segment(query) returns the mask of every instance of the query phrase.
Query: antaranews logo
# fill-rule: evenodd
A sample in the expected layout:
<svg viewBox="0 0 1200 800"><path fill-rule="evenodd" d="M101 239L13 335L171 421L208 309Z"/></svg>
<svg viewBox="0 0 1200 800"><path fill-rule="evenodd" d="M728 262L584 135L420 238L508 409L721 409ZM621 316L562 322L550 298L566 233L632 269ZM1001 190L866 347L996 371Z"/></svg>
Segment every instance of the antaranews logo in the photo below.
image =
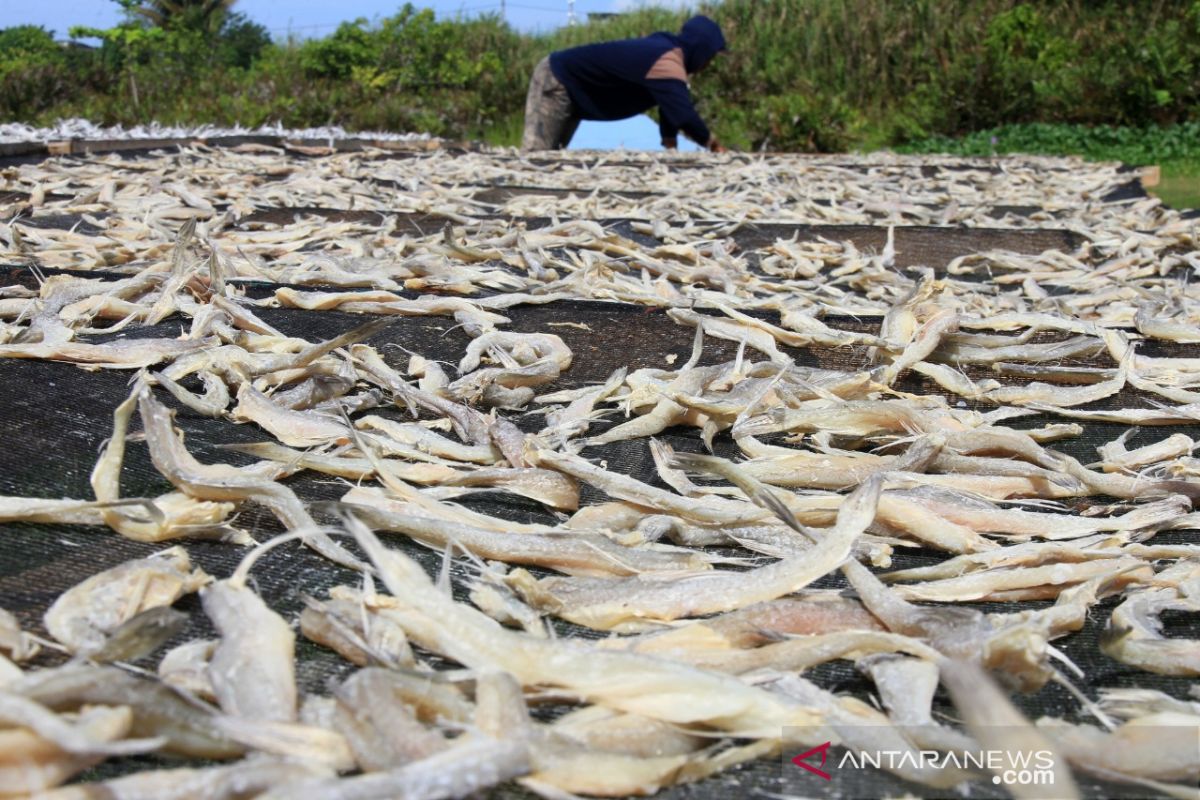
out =
<svg viewBox="0 0 1200 800"><path fill-rule="evenodd" d="M844 740L836 744L830 739L809 747L797 745L788 759L792 779L803 787L809 796L878 797L909 789L914 785L924 787L923 798L943 796L961 797L956 787L971 783L971 797L1005 797L1019 787L1022 796L1052 798L1058 796L1052 791L1057 779L1054 753L1048 750L1002 750L981 748L943 751L906 746L903 738L893 735L879 736L880 731L871 731L865 736L845 735L848 731L838 730ZM1074 787L1059 787L1059 795L1075 796ZM1042 790L1030 793L1027 786ZM869 746L873 740L883 746ZM857 742L857 746L849 746L847 742Z"/></svg>
<svg viewBox="0 0 1200 800"><path fill-rule="evenodd" d="M791 762L797 766L810 772L828 781L832 781L832 776L828 773L808 763L807 759L816 755L820 755L820 767L825 767L829 749L832 745L831 740L826 742L792 758Z"/></svg>
<svg viewBox="0 0 1200 800"><path fill-rule="evenodd" d="M1015 743L1006 748L984 746L963 731L941 726L895 728L886 726L864 727L841 726L814 728L786 728L780 768L785 793L805 797L850 800L896 796L918 796L928 800L952 800L1020 797L1041 800L1072 798L1128 800L1135 798L1179 796L1151 790L1133 773L1124 781L1114 772L1077 779L1069 763L1054 748L1052 736L1030 738L1028 729L997 729L985 740ZM1156 727L1155 732L1177 758L1200 765L1200 738L1195 727ZM1195 779L1182 781L1178 788L1196 792Z"/></svg>

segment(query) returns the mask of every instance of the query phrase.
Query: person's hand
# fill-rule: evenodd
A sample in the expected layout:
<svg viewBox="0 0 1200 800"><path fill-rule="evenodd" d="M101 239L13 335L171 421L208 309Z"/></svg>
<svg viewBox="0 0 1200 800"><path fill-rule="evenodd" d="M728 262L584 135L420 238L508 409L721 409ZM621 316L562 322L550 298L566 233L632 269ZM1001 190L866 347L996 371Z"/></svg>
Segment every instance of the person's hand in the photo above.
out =
<svg viewBox="0 0 1200 800"><path fill-rule="evenodd" d="M708 150L714 153L724 153L728 151L719 141L715 135L711 135L707 146Z"/></svg>
<svg viewBox="0 0 1200 800"><path fill-rule="evenodd" d="M669 138L664 138L662 141L662 145L664 149L671 150L676 150L678 146L678 141L676 137Z"/></svg>

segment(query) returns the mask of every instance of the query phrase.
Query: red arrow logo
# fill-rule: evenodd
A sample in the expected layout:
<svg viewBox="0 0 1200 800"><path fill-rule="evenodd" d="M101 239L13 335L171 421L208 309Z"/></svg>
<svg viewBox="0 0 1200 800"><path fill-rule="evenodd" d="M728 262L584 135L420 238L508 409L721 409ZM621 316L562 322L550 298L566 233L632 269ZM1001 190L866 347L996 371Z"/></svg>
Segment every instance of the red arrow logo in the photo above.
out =
<svg viewBox="0 0 1200 800"><path fill-rule="evenodd" d="M814 755L819 753L821 768L825 765L831 742L828 741L803 753L791 759L792 763L828 781L831 781L831 775L820 769L807 763L805 760Z"/></svg>

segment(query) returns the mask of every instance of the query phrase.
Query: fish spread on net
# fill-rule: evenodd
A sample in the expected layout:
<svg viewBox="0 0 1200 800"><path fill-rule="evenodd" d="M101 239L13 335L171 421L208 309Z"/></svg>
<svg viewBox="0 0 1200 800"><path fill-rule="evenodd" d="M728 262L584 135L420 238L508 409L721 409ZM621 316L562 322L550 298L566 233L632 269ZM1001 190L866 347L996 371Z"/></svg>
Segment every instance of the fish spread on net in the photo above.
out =
<svg viewBox="0 0 1200 800"><path fill-rule="evenodd" d="M45 639L0 608L0 796L460 798L510 780L543 797L644 795L781 752L785 726L862 750L1043 749L1055 754L1055 796L1078 797L1077 773L1193 799L1200 774L1200 710L1193 698L1091 684L1059 647L1094 614L1108 614L1098 650L1131 669L1194 679L1200 672L1197 639L1164 635L1161 614L1200 614L1197 545L1152 539L1162 531L1195 529L1200 482L1192 437L1176 432L1129 448L1126 430L1087 464L1051 446L1083 433L1078 421L1163 426L1200 421L1200 358L1162 355L1159 346L1200 342L1197 224L1151 199L1103 202L1125 179L1114 166L1070 160L748 156L549 156L552 169L502 151L384 158L371 150L291 160L277 151L188 147L127 160L113 154L20 165L3 173L14 200L0 212L0 251L40 283L0 291L0 356L134 372L90 479L94 498L0 496L0 521L101 526L126 539L172 545L88 577L45 607ZM640 304L693 345L685 362L634 367L636 353L605 354L602 378L564 384L592 358L582 321L514 331L515 308L572 300ZM1077 246L1028 252L987 248L925 265L903 250L908 225L1069 232ZM345 578L293 612L272 606L251 578L294 540L347 569ZM324 341L276 330L259 312L273 307L379 316ZM155 751L221 761L62 786L99 761ZM173 489L156 497L125 497L120 481L136 418L155 468ZM252 435L200 460L165 400ZM345 669L315 692L298 679L294 622L303 637L345 659ZM190 568L187 540L202 536L252 548L230 576ZM881 706L821 685L809 670L838 659L853 662L877 690ZM1078 700L1077 713L1029 721L1011 697L1059 684ZM194 591L214 633L162 651L187 616L168 607ZM415 353L401 323L425 320L469 342ZM459 501L481 492L506 494L539 511L510 520ZM812 225L888 226L878 248L800 230ZM289 482L306 471L343 484L336 503L309 504ZM943 789L979 774L900 765L899 777ZM257 544L239 515L262 506L286 532ZM377 530L444 554L436 579ZM606 461L618 447L649 454L657 484ZM962 728L934 721L937 686L945 686ZM655 438L672 427L694 430L697 456ZM898 553L920 549L930 561L881 574ZM139 325L179 323L179 337L138 336ZM85 226L38 225L52 214L74 214ZM212 460L231 450L255 459L246 466ZM550 701L568 709L549 719L529 709ZM599 641L562 622L611 632ZM152 654L152 672L126 663Z"/></svg>

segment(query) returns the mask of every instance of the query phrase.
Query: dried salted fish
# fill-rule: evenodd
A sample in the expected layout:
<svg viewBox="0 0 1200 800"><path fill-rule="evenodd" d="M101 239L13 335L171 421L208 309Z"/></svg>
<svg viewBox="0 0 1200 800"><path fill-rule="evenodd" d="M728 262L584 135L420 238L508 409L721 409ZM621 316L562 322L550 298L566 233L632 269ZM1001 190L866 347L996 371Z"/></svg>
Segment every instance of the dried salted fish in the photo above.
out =
<svg viewBox="0 0 1200 800"><path fill-rule="evenodd" d="M920 397L913 400L808 401L795 408L777 408L766 414L748 419L733 429L735 438L745 435L758 435L784 431L794 433L824 431L834 436L866 437L889 433L906 434L911 431L932 432L939 430L957 431L969 427L957 418L964 416L949 409L940 397Z"/></svg>
<svg viewBox="0 0 1200 800"><path fill-rule="evenodd" d="M476 711L464 694L461 682L435 672L427 672L400 669L388 672L388 691L409 705L418 720L427 725L443 725L452 727L472 723ZM368 620L374 621L387 615L378 615L379 608L373 605L380 596L371 594L369 599L359 590L346 587L333 587L330 592L332 599L359 602L369 614Z"/></svg>
<svg viewBox="0 0 1200 800"><path fill-rule="evenodd" d="M592 708L600 713L571 715L545 729L533 729L534 746L531 750L531 776L520 783L539 794L550 795L559 792L596 796L618 797L651 794L664 787L685 781L697 779L730 763L728 759L709 759L700 747L702 739L682 734L668 725L629 714L614 714L604 709Z"/></svg>
<svg viewBox="0 0 1200 800"><path fill-rule="evenodd" d="M403 630L386 618L377 618L366 624L368 615L362 603L331 595L331 599L324 601L306 597L305 608L299 619L299 628L306 638L333 649L349 661L363 667L379 665L396 669L413 666L415 659Z"/></svg>
<svg viewBox="0 0 1200 800"><path fill-rule="evenodd" d="M841 570L867 609L891 631L927 642L940 652L952 658L978 660L991 669L1002 670L1006 679L1024 689L1040 688L1051 676L1045 664L1047 639L1052 632L1049 625L1022 618L993 620L977 610L960 607L930 607L911 604L890 590L861 565L849 560Z"/></svg>
<svg viewBox="0 0 1200 800"><path fill-rule="evenodd" d="M414 414L419 407L450 419L456 433L462 440L478 446L490 446L492 442L486 417L474 409L448 399L436 393L422 390L412 386L390 367L376 351L363 345L349 349L362 376L404 401Z"/></svg>
<svg viewBox="0 0 1200 800"><path fill-rule="evenodd" d="M840 506L835 526L824 534L812 549L757 569L741 573L718 571L668 580L648 580L639 575L617 581L550 578L535 581L525 573L514 573L508 581L531 603L572 621L594 628L611 629L625 623L646 620L668 621L685 617L727 611L780 597L799 590L835 568L851 554L856 539L874 518L882 484L881 478L876 476L869 479Z"/></svg>
<svg viewBox="0 0 1200 800"><path fill-rule="evenodd" d="M355 381L354 376L332 375L319 373L303 379L290 389L278 391L271 396L272 401L277 405L290 409L308 409L320 406L330 401L344 396L354 387Z"/></svg>
<svg viewBox="0 0 1200 800"><path fill-rule="evenodd" d="M337 705L334 724L347 739L361 768L369 772L385 770L406 765L449 749L452 743L440 731L423 725L405 699L403 688L387 669L367 668L357 672L339 685L334 692Z"/></svg>
<svg viewBox="0 0 1200 800"><path fill-rule="evenodd" d="M705 650L675 652L669 654L672 658L707 669L743 675L757 671L770 669L786 672L802 672L813 667L840 659L856 660L876 654L905 654L929 660L939 659L939 652L914 638L883 631L846 630L833 633L796 636L785 636L782 641L767 643L760 647L747 649Z"/></svg>
<svg viewBox="0 0 1200 800"><path fill-rule="evenodd" d="M756 605L664 630L639 635L601 640L599 646L650 654L659 653L670 657L677 651L742 648L756 647L776 640L785 635L813 635L848 630L868 631L882 629L880 623L858 603L835 595L815 593L798 599L784 598Z"/></svg>
<svg viewBox="0 0 1200 800"><path fill-rule="evenodd" d="M1042 363L1096 355L1104 349L1104 343L1092 337L1080 336L1065 341L1040 344L1022 343L1005 346L984 346L950 341L935 352L934 358L942 363L963 364L992 364L1003 361L1017 361L1029 363Z"/></svg>
<svg viewBox="0 0 1200 800"><path fill-rule="evenodd" d="M913 366L914 370L933 379L944 388L969 399L1022 406L1035 406L1039 408L1064 408L1096 402L1115 395L1123 389L1129 379L1128 365L1124 364L1107 379L1082 385L1064 386L1058 384L1036 381L1020 386L1006 386L989 379L978 382L972 381L959 372L942 364L923 363Z"/></svg>
<svg viewBox="0 0 1200 800"><path fill-rule="evenodd" d="M37 639L0 618L1 687L82 726L97 704L129 717L122 737L163 737L163 750L206 758L253 757L227 766L143 774L65 790L62 796L402 796L478 790L511 776L542 796L647 794L780 751L783 725L823 725L820 740L906 751L1051 742L1076 767L1095 772L1100 748L1124 747L1130 755L1107 776L1186 797L1196 713L1192 701L1163 696L1086 697L1059 674L1052 640L1081 629L1104 596L1118 603L1103 647L1131 666L1189 675L1191 639L1162 638L1159 611L1194 613L1196 546L1149 537L1195 526L1200 483L1187 434L1128 451L1122 436L1088 466L1048 446L1085 433L1071 421L1193 425L1200 415L1200 357L1162 355L1127 332L1175 343L1196 338L1196 224L1154 200L1103 202L1125 179L1115 166L1062 160L732 155L703 161L684 156L416 152L403 159L325 150L298 161L271 150L190 145L128 161L111 154L24 164L4 172L26 215L79 214L86 224L64 231L24 217L0 223L0 247L17 263L71 269L43 281L40 292L0 288L0 355L54 358L90 368L153 366L122 405L92 478L96 499L0 498L0 519L104 525L142 542L196 535L248 543L232 515L247 501L263 504L291 531L252 553L244 567L203 594L221 638L177 647L158 662L159 681L81 662L51 669L29 659ZM361 587L338 586L299 613L302 633L363 668L324 696L298 688L290 618L246 583L247 570L268 548L296 538L363 572ZM512 308L567 300L631 302L694 335L690 356L671 345L665 369L622 367L598 384L583 376L593 319L530 329ZM442 554L439 582L348 519L374 570L334 543L313 518L346 507L306 504L286 480L305 469L355 483L344 497L369 524L398 530ZM1035 730L1013 712L987 674L1026 691L1056 679L1097 717L1129 721L1111 732L1046 720ZM1029 254L982 246L947 265L920 264L910 225L958 225L978 241L999 236L979 228L1057 228L1021 238ZM230 447L256 460L245 466L198 463L179 439L192 415L257 424L272 441ZM105 629L91 659L119 661L152 652L183 618L158 604ZM283 333L265 307L419 317L385 338L381 319L323 341ZM121 476L133 407L139 405L152 462L176 490L158 498L123 498ZM872 675L887 714L858 697L834 694L794 673L832 659L853 659ZM939 669L972 735L932 721ZM455 376L442 349L413 354L408 333L451 334L462 344ZM561 617L638 632L590 644L560 625ZM876 578L858 560L886 568L895 553L917 545L929 563ZM630 470L631 439L663 435L648 446L657 479ZM793 589L840 571L858 597ZM179 320L182 339L134 340L134 326ZM818 225L888 225L872 251L866 228L842 242ZM548 724L529 717L527 699L577 706ZM1054 598L1041 607L984 613L972 603ZM156 385L188 409L176 425L150 388ZM727 458L688 456L671 427ZM1010 722L1020 742L981 736L986 721ZM945 786L960 776L917 768L906 777ZM1154 754L1147 727L1181 732ZM512 563L566 572L538 581ZM535 402L546 423L509 412ZM410 645L467 667L449 671ZM1002 213L1007 205L1037 206L1028 216ZM730 462L725 430L746 460ZM628 308L603 306L618 327Z"/></svg>
<svg viewBox="0 0 1200 800"><path fill-rule="evenodd" d="M1193 744L1200 733L1200 718L1193 715L1167 713L1142 715L1110 731L1086 725L1075 725L1052 719L1038 719L1038 729L1053 740L1058 750L1073 765L1084 771L1106 780L1137 785L1170 797L1190 798L1195 796L1195 785L1200 776L1200 759Z"/></svg>
<svg viewBox="0 0 1200 800"><path fill-rule="evenodd" d="M234 419L240 421L252 421L273 435L285 445L296 447L307 447L330 444L345 444L350 441L345 426L340 420L314 412L295 410L278 405L247 383L238 388L237 405L231 413Z"/></svg>
<svg viewBox="0 0 1200 800"><path fill-rule="evenodd" d="M594 706L574 710L554 721L550 727L555 735L568 737L589 748L607 753L617 753L644 758L683 755L701 749L703 738L678 730L667 724L638 715L614 712ZM540 760L535 752L535 761Z"/></svg>
<svg viewBox="0 0 1200 800"><path fill-rule="evenodd" d="M204 342L163 339L131 339L102 344L92 344L77 342L68 342L57 344L10 344L0 345L0 358L24 358L70 362L91 367L102 367L120 369L137 369L154 365L201 349L205 346Z"/></svg>
<svg viewBox="0 0 1200 800"><path fill-rule="evenodd" d="M961 455L943 447L921 473L910 472L894 476L897 483L918 483L959 490L998 500L1016 496L1034 496L1048 498L1074 496L1085 492L1079 481L1054 470L1018 460ZM814 451L763 444L750 435L737 438L738 447L751 459L740 465L747 474L770 485L792 488L840 489L857 484L868 475L882 471L895 473L904 466L898 462L899 456L826 448Z"/></svg>
<svg viewBox="0 0 1200 800"><path fill-rule="evenodd" d="M201 640L187 642L173 648L162 656L157 669L157 674L164 684L180 689L194 696L210 702L215 700L215 693L211 681L208 676L208 666L217 645L216 640Z"/></svg>
<svg viewBox="0 0 1200 800"><path fill-rule="evenodd" d="M952 763L937 766L915 757L917 748L897 729L889 718L871 706L854 698L837 696L796 675L767 672L761 679L775 691L808 703L826 714L831 729L850 750L867 753L882 751L897 752L900 756L886 765L887 770L909 781L944 790L962 783L971 776L971 772Z"/></svg>
<svg viewBox="0 0 1200 800"><path fill-rule="evenodd" d="M446 496L457 494L453 490L457 487L467 490L499 490L522 496L544 504L549 507L563 511L576 511L579 507L579 485L575 480L558 472L528 467L511 468L478 468L459 472L438 482L440 488Z"/></svg>
<svg viewBox="0 0 1200 800"><path fill-rule="evenodd" d="M351 522L351 526L394 597L379 601L394 603L403 613L395 618L415 642L467 665L476 664L506 669L524 685L539 684L558 686L604 706L680 724L705 724L742 735L776 737L782 724L814 722L813 716L801 706L777 698L730 678L649 657L601 650L573 642L541 640L503 629L492 620L441 595L417 565L399 553L385 549L369 530Z"/></svg>
<svg viewBox="0 0 1200 800"><path fill-rule="evenodd" d="M1099 704L1110 716L1118 719L1129 720L1159 712L1173 712L1200 717L1200 705L1196 701L1180 700L1157 690L1145 689L1103 689L1100 694Z"/></svg>
<svg viewBox="0 0 1200 800"><path fill-rule="evenodd" d="M198 376L206 388L203 395L197 395L162 373L152 375L154 382L166 389L181 403L204 416L217 417L225 411L230 401L230 396L228 388L220 376L208 371L199 371Z"/></svg>
<svg viewBox="0 0 1200 800"><path fill-rule="evenodd" d="M24 796L49 790L112 754L144 752L153 748L156 744L129 740L121 741L129 731L131 715L127 707L86 709L72 725L33 703L4 695L0 699L0 753L0 796Z"/></svg>
<svg viewBox="0 0 1200 800"><path fill-rule="evenodd" d="M520 366L527 366L545 360L553 363L559 372L569 368L572 362L573 354L561 338L553 334L489 331L473 339L459 363L458 368L460 374L466 374L479 368L486 353L492 361L503 361L505 355Z"/></svg>
<svg viewBox="0 0 1200 800"><path fill-rule="evenodd" d="M1004 536L1016 539L1034 537L1050 540L1070 539L1105 531L1156 531L1191 509L1191 500L1178 495L1136 506L1123 515L1078 517L1013 508L1004 508L972 496L937 487L920 487L915 489L896 491L897 495L911 499L946 519L963 525L977 532Z"/></svg>
<svg viewBox="0 0 1200 800"><path fill-rule="evenodd" d="M223 525L234 509L233 503L199 500L178 492L161 496L148 506L149 517L141 517L122 511L120 496L120 475L124 460L128 426L136 404L136 398L132 396L114 409L114 423L113 434L106 444L93 469L90 480L94 492L101 503L101 519L121 535L140 541L161 541L189 535L205 535L215 532L219 535L237 540L237 534Z"/></svg>
<svg viewBox="0 0 1200 800"><path fill-rule="evenodd" d="M320 724L253 719L217 715L214 719L214 725L231 739L254 751L267 755L290 758L306 763L322 766L339 773L351 770L355 765L354 755L345 738L338 732Z"/></svg>
<svg viewBox="0 0 1200 800"><path fill-rule="evenodd" d="M927 319L906 338L903 350L878 370L880 383L891 386L904 371L928 358L941 344L943 339L958 327L960 316L947 308L934 313ZM885 316L885 321L881 331L886 330L888 320Z"/></svg>
<svg viewBox="0 0 1200 800"><path fill-rule="evenodd" d="M1110 369L1100 369L1088 367L1072 367L1057 365L1035 364L1031 365L1006 362L997 362L991 366L995 372L1004 376L1012 376L1070 384L1093 384L1113 379L1115 372Z"/></svg>
<svg viewBox="0 0 1200 800"><path fill-rule="evenodd" d="M860 659L858 666L870 675L890 719L910 741L922 748L945 750L968 750L975 745L965 734L941 725L932 718L932 703L941 678L937 662L891 654L881 654Z"/></svg>
<svg viewBox="0 0 1200 800"><path fill-rule="evenodd" d="M354 480L370 479L376 472L376 463L369 458L344 455L345 450L341 449L325 454L312 450L302 451L289 448L270 442L236 443L220 446L225 449L250 455L260 459L278 462L281 474L285 475L305 469ZM437 484L444 480L452 480L460 471L447 464L428 461L407 462L397 459L387 459L389 472L399 479L418 484Z"/></svg>
<svg viewBox="0 0 1200 800"><path fill-rule="evenodd" d="M578 531L557 531L521 533L491 531L472 527L459 520L431 518L391 501L381 492L371 489L352 489L342 499L362 520L374 529L403 533L422 543L436 548L457 547L483 558L504 560L510 563L531 564L548 567L573 575L635 575L647 572L695 572L709 569L712 559L701 553L662 545L635 548L623 547L603 535Z"/></svg>
<svg viewBox="0 0 1200 800"><path fill-rule="evenodd" d="M256 499L273 511L290 530L304 530L306 541L332 560L356 568L360 562L320 530L303 505L291 490L275 482L270 471L255 472L222 464L210 465L200 464L186 449L172 422L173 414L147 391L141 391L137 401L154 465L174 484L187 494L204 500L233 501Z"/></svg>
<svg viewBox="0 0 1200 800"><path fill-rule="evenodd" d="M221 709L232 716L253 720L289 722L297 718L297 693L294 671L294 636L287 622L265 604L253 590L246 586L244 574L215 582L200 592L205 612L212 621L220 639L208 663L207 674Z"/></svg>
<svg viewBox="0 0 1200 800"><path fill-rule="evenodd" d="M1200 326L1187 321L1167 317L1154 313L1152 308L1147 304L1140 307L1134 317L1134 323L1139 333L1150 338L1185 343L1200 343Z"/></svg>
<svg viewBox="0 0 1200 800"><path fill-rule="evenodd" d="M45 614L44 623L52 636L75 654L92 655L105 647L109 637L124 623L152 608L168 606L184 595L197 591L211 580L201 569L192 569L187 553L181 547L174 547L146 558L129 561L91 577L60 595Z"/></svg>
<svg viewBox="0 0 1200 800"><path fill-rule="evenodd" d="M284 287L276 291L276 299L286 306L311 310L318 309L323 310L338 309L350 312L388 315L419 316L436 315L455 316L460 315L474 322L485 330L508 321L506 317L484 310L477 305L463 299L432 296L426 296L413 300L406 300L390 292L301 292Z"/></svg>
<svg viewBox="0 0 1200 800"><path fill-rule="evenodd" d="M401 423L380 416L370 415L356 421L356 428L374 432L381 435L381 442L393 442L405 448L447 460L484 465L496 463L500 457L499 451L491 445L468 445L448 439L434 431L415 423Z"/></svg>
<svg viewBox="0 0 1200 800"><path fill-rule="evenodd" d="M1050 563L1063 563L1112 558L1125 554L1152 555L1139 550L1142 546L1129 543L1130 536L1098 534L1075 539L1069 542L1035 541L1020 543L980 553L964 554L928 566L892 571L878 576L886 582L902 581L923 582L962 577L984 569L1034 566Z"/></svg>
<svg viewBox="0 0 1200 800"><path fill-rule="evenodd" d="M38 523L52 523L89 525L102 524L102 510L123 506L138 505L153 507L150 501L131 500L109 503L67 499L59 500L35 498L0 496L0 522L23 521Z"/></svg>
<svg viewBox="0 0 1200 800"><path fill-rule="evenodd" d="M128 710L110 709L118 714L120 722L113 727L121 729L118 733L110 738L97 739L90 735L87 730L70 724L44 706L19 694L0 691L0 723L12 728L27 729L41 739L68 753L83 755L115 755L148 752L158 748L164 743L161 739L124 739L124 734L130 729L130 716Z"/></svg>
<svg viewBox="0 0 1200 800"><path fill-rule="evenodd" d="M496 569L494 573L490 570L484 572L481 578L469 584L470 590L468 596L473 605L488 616L505 626L519 629L537 638L549 638L552 634L548 621L543 615L518 598L514 592L502 582L502 576L495 574L501 570Z"/></svg>
<svg viewBox="0 0 1200 800"><path fill-rule="evenodd" d="M1011 703L1004 691L980 668L968 662L946 659L938 664L941 679L971 734L985 747L1008 753L1045 753L1049 755L1041 765L1052 774L1043 785L1014 786L1011 791L1018 797L1039 798L1043 797L1064 798L1079 797L1079 791L1061 751L1047 734L1031 724Z"/></svg>
<svg viewBox="0 0 1200 800"><path fill-rule="evenodd" d="M634 714L612 711L595 706L580 708L547 725L535 723L529 716L520 684L508 673L486 670L476 680L475 723L488 734L524 740L529 746L531 776L520 783L539 793L581 792L598 796L621 796L650 793L669 784L696 780L732 765L776 751L776 743L764 740L746 746L717 750L703 748L704 738L678 730L666 723Z"/></svg>
<svg viewBox="0 0 1200 800"><path fill-rule="evenodd" d="M131 734L140 737L162 737L164 751L201 758L224 759L241 755L245 749L225 736L216 726L214 713L206 707L194 705L160 684L136 677L117 668L81 665L67 665L62 667L34 672L5 688L9 691L21 695L56 711L73 711L90 705L128 706L133 714Z"/></svg>
<svg viewBox="0 0 1200 800"><path fill-rule="evenodd" d="M22 631L19 621L12 613L0 608L0 650L4 651L15 661L19 662L31 658L36 655L40 648L36 641Z"/></svg>
<svg viewBox="0 0 1200 800"><path fill-rule="evenodd" d="M598 488L613 496L638 505L673 513L704 522L730 524L754 522L770 514L748 503L713 497L700 506L683 497L657 488L623 475L605 470L578 456L538 448L527 456L536 464L557 470Z"/></svg>
<svg viewBox="0 0 1200 800"><path fill-rule="evenodd" d="M490 737L469 735L461 738L445 751L394 769L345 778L314 779L278 787L257 796L263 800L275 800L298 796L317 796L334 800L385 800L398 797L437 800L467 796L527 773L529 768L527 746L521 741L504 741Z"/></svg>
<svg viewBox="0 0 1200 800"><path fill-rule="evenodd" d="M683 517L685 522L723 526L727 530L736 529L745 534L747 526L755 526L774 516L771 509L732 499L709 496L701 503L599 468L576 456L539 450L535 457L634 505ZM944 518L913 498L885 491L880 497L875 522L875 527L901 534L951 552L970 552L992 548L994 544L969 528ZM777 493L773 496L803 525L831 525L844 498L836 494L796 495ZM886 473L893 478L904 473ZM746 538L754 539L751 531Z"/></svg>
<svg viewBox="0 0 1200 800"><path fill-rule="evenodd" d="M1158 617L1167 610L1197 613L1200 609L1200 564L1191 560L1181 562L1160 572L1155 578L1155 583L1162 584L1161 589L1149 586L1135 590L1113 612L1104 631L1100 645L1105 653L1118 661L1160 674L1194 676L1200 675L1200 641L1193 639L1165 638L1161 632L1162 624Z"/></svg>
<svg viewBox="0 0 1200 800"><path fill-rule="evenodd" d="M231 765L197 768L173 768L149 770L98 782L68 786L39 795L47 800L98 800L105 797L114 800L191 800L198 797L207 800L235 800L249 795L254 796L273 788L295 784L310 778L326 776L329 772L314 764L285 760L259 759Z"/></svg>
<svg viewBox="0 0 1200 800"><path fill-rule="evenodd" d="M333 351L365 340L385 329L389 325L389 320L374 320L323 342L309 343L303 340L293 342L276 335L267 335L267 347L261 350L243 347L239 344L228 344L194 353L177 359L160 372L168 378L177 381L191 374L209 371L224 377L232 384L236 385L255 377L285 373L308 368Z"/></svg>
<svg viewBox="0 0 1200 800"><path fill-rule="evenodd" d="M1139 558L1117 556L1107 559L983 570L957 577L930 581L912 585L902 584L895 586L895 594L907 600L947 602L959 602L977 600L1051 599L1057 597L1064 587L1084 583L1094 578L1117 573L1132 581L1146 580L1152 569ZM1141 573L1130 573L1130 569L1140 569Z"/></svg>
<svg viewBox="0 0 1200 800"><path fill-rule="evenodd" d="M1102 460L1098 465L1106 472L1138 472L1145 467L1173 459L1189 456L1197 445L1190 437L1183 434L1174 434L1153 444L1149 444L1131 451L1125 448L1125 443L1134 431L1130 430L1123 433L1120 437L1097 448Z"/></svg>
<svg viewBox="0 0 1200 800"><path fill-rule="evenodd" d="M767 332L755 327L726 319L699 314L695 312L682 309L672 309L668 313L671 319L679 324L696 327L703 331L706 335L738 342L750 347L767 356L773 362L790 364L791 358L778 349L775 338Z"/></svg>

